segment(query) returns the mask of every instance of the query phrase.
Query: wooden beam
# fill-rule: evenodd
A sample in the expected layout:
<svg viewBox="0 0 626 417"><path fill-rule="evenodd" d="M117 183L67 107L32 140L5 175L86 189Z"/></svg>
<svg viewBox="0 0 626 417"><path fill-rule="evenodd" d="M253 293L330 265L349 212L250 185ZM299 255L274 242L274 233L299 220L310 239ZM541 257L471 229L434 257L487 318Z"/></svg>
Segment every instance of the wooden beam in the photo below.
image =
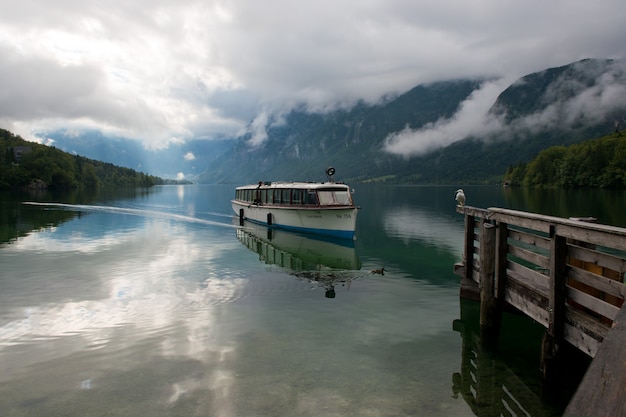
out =
<svg viewBox="0 0 626 417"><path fill-rule="evenodd" d="M563 339L564 332L565 306L566 260L567 262L567 243L566 238L556 234L556 228L552 225L550 228L551 244L550 253L550 270L548 316L549 314L548 326L542 342L541 361L541 365L544 381L549 386L553 386L558 380L559 369L560 365L559 360L558 351Z"/></svg>
<svg viewBox="0 0 626 417"><path fill-rule="evenodd" d="M608 333L591 363L573 398L562 416L566 417L591 416L618 417L626 415L626 361L626 308L622 308L615 319L614 327Z"/></svg>
<svg viewBox="0 0 626 417"><path fill-rule="evenodd" d="M465 214L465 234L463 260L465 267L465 274L464 278L468 280L472 280L472 274L474 266L474 233L475 223L474 216Z"/></svg>
<svg viewBox="0 0 626 417"><path fill-rule="evenodd" d="M481 263L480 272L481 300L480 316L481 338L484 348L489 350L495 348L499 333L501 320L495 290L495 261L496 227L492 224L488 223L484 223L482 229L480 252L480 259Z"/></svg>

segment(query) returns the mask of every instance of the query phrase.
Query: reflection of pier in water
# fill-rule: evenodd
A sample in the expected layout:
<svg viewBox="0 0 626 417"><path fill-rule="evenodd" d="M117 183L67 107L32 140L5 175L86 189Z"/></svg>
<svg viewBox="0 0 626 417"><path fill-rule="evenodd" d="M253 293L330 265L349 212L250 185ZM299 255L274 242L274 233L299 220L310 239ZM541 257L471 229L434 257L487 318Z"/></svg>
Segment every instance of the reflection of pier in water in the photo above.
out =
<svg viewBox="0 0 626 417"><path fill-rule="evenodd" d="M570 396L575 388L572 384L579 379L584 369L583 365L572 367L563 378L563 384L559 387L560 392L546 391L540 380L539 368L524 366L528 361L533 362L533 353L537 352L542 330L533 328L533 324L518 316L509 316L504 320L511 320L509 324L512 332L501 336L499 352L493 352L480 337L479 314L479 305L473 301L461 300L461 318L454 321L453 328L462 338L461 372L452 374L453 396L461 395L472 411L478 417L502 416L507 417L537 417L561 415L566 405L562 402Z"/></svg>
<svg viewBox="0 0 626 417"><path fill-rule="evenodd" d="M353 241L348 239L336 239L299 234L267 227L245 221L244 226L236 230L237 238L249 249L259 255L259 259L266 264L278 266L287 270L290 274L307 281L316 286L324 288L326 297L335 298L335 285L344 285L349 288L352 281L363 275L360 271L361 263L356 253Z"/></svg>

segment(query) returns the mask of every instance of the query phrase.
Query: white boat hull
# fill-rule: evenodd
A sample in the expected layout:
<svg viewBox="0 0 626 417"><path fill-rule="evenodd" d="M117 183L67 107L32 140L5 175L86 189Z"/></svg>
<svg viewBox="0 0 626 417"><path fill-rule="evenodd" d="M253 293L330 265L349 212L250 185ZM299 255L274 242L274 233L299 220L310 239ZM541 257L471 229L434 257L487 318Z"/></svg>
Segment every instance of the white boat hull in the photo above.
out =
<svg viewBox="0 0 626 417"><path fill-rule="evenodd" d="M301 232L318 234L353 239L354 237L358 207L327 207L321 208L283 207L267 205L248 204L234 200L231 205L235 213L242 220L248 220L262 224Z"/></svg>

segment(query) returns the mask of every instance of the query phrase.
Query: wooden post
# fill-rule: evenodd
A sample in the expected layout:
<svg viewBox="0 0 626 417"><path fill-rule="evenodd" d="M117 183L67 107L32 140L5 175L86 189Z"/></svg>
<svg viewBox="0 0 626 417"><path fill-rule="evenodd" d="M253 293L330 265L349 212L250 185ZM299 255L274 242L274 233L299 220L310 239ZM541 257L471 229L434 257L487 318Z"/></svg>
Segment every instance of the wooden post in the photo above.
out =
<svg viewBox="0 0 626 417"><path fill-rule="evenodd" d="M488 223L484 223L481 233L480 256L480 270L481 302L480 316L481 342L484 348L490 350L495 348L499 332L499 315L497 301L495 297L495 245L496 227L492 224Z"/></svg>
<svg viewBox="0 0 626 417"><path fill-rule="evenodd" d="M508 225L500 221L497 226L496 239L496 278L495 296L498 301L498 313L505 297L505 287L507 271L508 235Z"/></svg>
<svg viewBox="0 0 626 417"><path fill-rule="evenodd" d="M548 326L542 342L541 364L544 381L549 386L554 385L554 380L558 375L558 362L557 357L559 345L563 336L564 321L565 315L565 288L567 269L567 243L566 238L556 234L556 228L553 224L550 228L551 245L550 250L550 270L548 315L549 317Z"/></svg>
<svg viewBox="0 0 626 417"><path fill-rule="evenodd" d="M468 280L472 280L473 269L474 253L474 236L475 220L473 214L465 213L465 231L464 235L465 239L464 244L464 253L463 255L465 279Z"/></svg>

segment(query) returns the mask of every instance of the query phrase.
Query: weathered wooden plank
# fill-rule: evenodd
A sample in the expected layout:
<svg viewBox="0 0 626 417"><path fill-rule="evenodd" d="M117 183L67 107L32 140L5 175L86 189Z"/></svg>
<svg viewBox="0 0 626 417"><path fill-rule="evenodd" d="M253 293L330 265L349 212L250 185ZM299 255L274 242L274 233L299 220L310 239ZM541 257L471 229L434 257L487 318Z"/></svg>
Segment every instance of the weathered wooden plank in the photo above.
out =
<svg viewBox="0 0 626 417"><path fill-rule="evenodd" d="M507 275L511 276L513 272L520 276L520 281L527 281L530 286L543 295L547 297L549 290L549 277L535 270L529 268L513 261L509 260L507 264Z"/></svg>
<svg viewBox="0 0 626 417"><path fill-rule="evenodd" d="M604 323L595 317L593 317L577 308L568 304L566 311L565 321L571 325L575 326L582 330L589 335L600 342L605 338L610 328L608 324Z"/></svg>
<svg viewBox="0 0 626 417"><path fill-rule="evenodd" d="M537 294L526 287L517 284L510 280L504 290L504 299L507 304L515 308L537 322L547 328L549 316L546 309L537 304Z"/></svg>
<svg viewBox="0 0 626 417"><path fill-rule="evenodd" d="M601 267L615 271L621 274L621 278L620 282L623 282L623 275L626 270L626 259L606 253L574 245L570 245L568 248L568 253L570 257L589 263L593 263Z"/></svg>
<svg viewBox="0 0 626 417"><path fill-rule="evenodd" d="M580 305L587 308L591 311L613 320L614 320L620 309L619 308L575 288L568 285L567 288L567 297L571 300Z"/></svg>
<svg viewBox="0 0 626 417"><path fill-rule="evenodd" d="M549 280L549 286L548 327L542 341L541 354L541 367L544 380L548 385L553 385L556 380L558 371L557 359L558 355L558 348L563 338L563 332L565 312L565 288L566 274L565 274L567 251L567 243L566 238L555 234L555 229L552 225L550 234L551 240L549 268L550 279Z"/></svg>
<svg viewBox="0 0 626 417"><path fill-rule="evenodd" d="M586 354L591 357L594 357L601 342L592 337L578 328L568 323L564 323L564 335L563 339L570 344L576 348L580 351Z"/></svg>
<svg viewBox="0 0 626 417"><path fill-rule="evenodd" d="M471 270L470 280L475 282L478 283L480 282L479 273L479 264L480 263L476 262L473 267L472 272Z"/></svg>
<svg viewBox="0 0 626 417"><path fill-rule="evenodd" d="M521 242L547 250L549 250L550 246L550 239L536 234L529 233L522 231L509 229L509 238L517 241Z"/></svg>
<svg viewBox="0 0 626 417"><path fill-rule="evenodd" d="M472 271L474 267L474 218L466 214L464 228L465 226L465 235L464 247L463 260L465 264L465 279L471 280Z"/></svg>
<svg viewBox="0 0 626 417"><path fill-rule="evenodd" d="M609 329L608 325L578 309L567 305L565 317L565 339L585 353L592 357L597 353L597 348L607 334ZM577 333L575 335L574 328Z"/></svg>
<svg viewBox="0 0 626 417"><path fill-rule="evenodd" d="M552 234L550 253L549 268L550 277L549 282L549 288L550 292L549 297L549 310L551 318L549 333L554 337L559 338L562 336L562 326L564 317L565 301L566 266L567 248L566 239L553 233Z"/></svg>
<svg viewBox="0 0 626 417"><path fill-rule="evenodd" d="M529 262L537 266L546 270L549 270L549 259L545 256L541 254L519 247L511 245L508 245L508 253L513 256L518 258Z"/></svg>
<svg viewBox="0 0 626 417"><path fill-rule="evenodd" d="M524 212L502 211L502 209L495 209L491 208L488 210L494 213L490 218L498 222L503 222L515 226L521 227L546 233L549 233L549 229L550 223L542 219L538 219L526 216L521 216L517 213L522 213Z"/></svg>
<svg viewBox="0 0 626 417"><path fill-rule="evenodd" d="M600 291L604 292L608 294L622 299L622 300L626 298L626 286L620 282L615 281L613 280L576 267L568 266L567 271L567 276L570 278L580 282Z"/></svg>
<svg viewBox="0 0 626 417"><path fill-rule="evenodd" d="M497 225L496 240L496 275L495 294L496 298L500 300L504 298L504 291L506 284L507 255L508 247L508 225L505 223L501 223Z"/></svg>
<svg viewBox="0 0 626 417"><path fill-rule="evenodd" d="M488 210L475 207L471 206L457 206L456 208L456 212L468 216L476 217L480 218L484 218L488 215Z"/></svg>
<svg viewBox="0 0 626 417"><path fill-rule="evenodd" d="M626 251L626 234L623 233L625 229L619 228L615 228L608 226L578 222L581 224L556 224L556 233L561 236L579 241ZM597 228L603 226L603 228Z"/></svg>
<svg viewBox="0 0 626 417"><path fill-rule="evenodd" d="M626 308L622 308L615 320L615 325L609 332L600 346L576 392L565 411L563 417L588 416L617 417L626 415L626 361Z"/></svg>
<svg viewBox="0 0 626 417"><path fill-rule="evenodd" d="M489 213L488 217L497 220L499 216L509 215L518 218L523 218L536 221L544 222L547 224L561 225L574 228L581 230L587 230L601 232L607 235L611 235L617 239L622 239L626 238L626 229L624 228L586 222L574 219L569 219L532 213L499 208L488 208ZM557 234L566 237L577 239L576 237L566 235L560 233L557 226ZM578 239L579 240L585 241L585 239ZM607 246L612 247L612 245L608 245Z"/></svg>
<svg viewBox="0 0 626 417"><path fill-rule="evenodd" d="M496 227L492 224L484 223L483 227L480 256L481 260L480 276L481 290L480 322L481 332L481 338L484 344L483 346L488 349L494 348L498 338L501 320L501 315L497 299L495 296L495 256L496 234Z"/></svg>
<svg viewBox="0 0 626 417"><path fill-rule="evenodd" d="M523 298L525 303L531 303L532 305L526 305L524 309L520 309L517 304L513 305L521 311L538 309L536 313L530 314L533 318L547 327L547 314L548 304L547 291L543 292L537 291L536 287L532 286L530 282L522 276L511 270L507 270L507 278L505 288L505 292L511 296L515 295ZM540 320L535 319L537 316L543 318ZM545 316L545 323L542 321Z"/></svg>

